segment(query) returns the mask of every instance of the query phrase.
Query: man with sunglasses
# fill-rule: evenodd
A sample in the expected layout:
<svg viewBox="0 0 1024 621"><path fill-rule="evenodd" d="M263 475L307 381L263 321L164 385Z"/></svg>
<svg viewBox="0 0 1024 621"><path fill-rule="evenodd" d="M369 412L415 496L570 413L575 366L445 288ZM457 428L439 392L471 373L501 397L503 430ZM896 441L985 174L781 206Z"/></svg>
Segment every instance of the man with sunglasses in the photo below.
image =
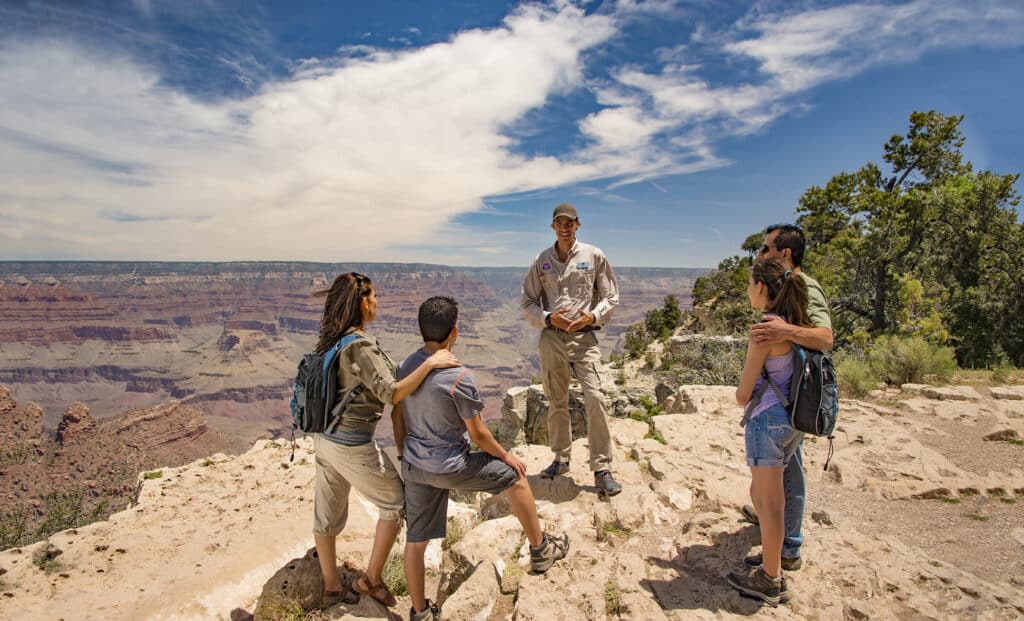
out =
<svg viewBox="0 0 1024 621"><path fill-rule="evenodd" d="M556 232L556 243L537 255L524 280L521 304L527 319L532 326L542 329L539 342L543 387L550 404L548 418L549 443L554 455L553 463L541 472L542 477L551 478L568 472L572 438L568 402L570 372L578 379L584 394L590 460L595 486L602 497L614 496L623 490L611 474L612 444L607 423L601 377L598 368L601 356L595 331L608 321L619 300L615 275L603 252L597 247L576 241L576 232L581 227L575 206L563 202L554 208L551 227Z"/></svg>
<svg viewBox="0 0 1024 621"><path fill-rule="evenodd" d="M801 269L806 244L803 231L793 224L775 224L765 230L765 238L756 259L777 258L789 269L803 279L808 289L808 315L815 327L808 328L792 325L773 314L751 327L751 341L762 344L770 344L788 341L809 349L828 351L833 347L832 323L826 297L820 284ZM785 499L785 537L782 550L782 569L793 572L802 566L800 553L803 537L801 532L806 492L806 485L802 462L802 441L796 447L792 458L788 460L783 476ZM752 505L744 505L742 511L745 518L752 523L757 524L758 518ZM745 562L754 567L762 563L762 556L758 554L746 557Z"/></svg>

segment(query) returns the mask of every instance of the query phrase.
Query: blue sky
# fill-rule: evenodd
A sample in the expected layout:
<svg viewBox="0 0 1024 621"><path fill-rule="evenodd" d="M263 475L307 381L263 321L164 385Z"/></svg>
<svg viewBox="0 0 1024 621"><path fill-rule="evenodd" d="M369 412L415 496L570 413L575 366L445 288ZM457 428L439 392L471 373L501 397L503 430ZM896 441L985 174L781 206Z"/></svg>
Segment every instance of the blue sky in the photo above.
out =
<svg viewBox="0 0 1024 621"><path fill-rule="evenodd" d="M976 167L1006 173L1024 170L1024 121L1018 111L1024 88L1024 4L1016 0L873 2L732 2L653 0L530 3L500 2L252 2L145 0L118 2L5 1L0 11L0 259L420 261L461 265L524 265L554 237L548 226L553 205L572 201L581 211L580 239L601 245L614 265L711 267L766 223L793 219L798 198L805 189L881 156L881 146L892 133L903 133L914 109L965 115L966 154Z"/></svg>

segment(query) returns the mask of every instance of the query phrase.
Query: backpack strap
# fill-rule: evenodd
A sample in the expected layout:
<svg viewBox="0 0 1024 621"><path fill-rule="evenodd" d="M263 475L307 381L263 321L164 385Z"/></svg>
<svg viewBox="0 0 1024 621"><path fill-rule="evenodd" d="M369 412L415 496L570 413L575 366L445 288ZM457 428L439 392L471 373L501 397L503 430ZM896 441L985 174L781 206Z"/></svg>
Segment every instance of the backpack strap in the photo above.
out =
<svg viewBox="0 0 1024 621"><path fill-rule="evenodd" d="M361 384L349 392L345 396L331 411L331 419L324 432L328 434L332 433L340 421L342 414L356 397L360 395L365 390L365 386Z"/></svg>
<svg viewBox="0 0 1024 621"><path fill-rule="evenodd" d="M764 368L762 368L761 375L766 381L753 394L744 409L744 415L740 422L740 427L745 427L751 418L754 408L759 404L761 399L769 386L772 388L780 402L788 409L789 405L789 400L785 398L780 389Z"/></svg>
<svg viewBox="0 0 1024 621"><path fill-rule="evenodd" d="M340 421L341 415L356 397L366 389L361 383L346 394L340 402L334 406L328 414L330 418L325 417L328 421L323 433L328 434L332 433ZM354 332L345 336L336 343L324 358L323 373L324 380L323 385L326 392L328 385L327 376L332 370L338 354L349 345L362 337ZM325 393L325 402L330 402L326 400L327 395Z"/></svg>

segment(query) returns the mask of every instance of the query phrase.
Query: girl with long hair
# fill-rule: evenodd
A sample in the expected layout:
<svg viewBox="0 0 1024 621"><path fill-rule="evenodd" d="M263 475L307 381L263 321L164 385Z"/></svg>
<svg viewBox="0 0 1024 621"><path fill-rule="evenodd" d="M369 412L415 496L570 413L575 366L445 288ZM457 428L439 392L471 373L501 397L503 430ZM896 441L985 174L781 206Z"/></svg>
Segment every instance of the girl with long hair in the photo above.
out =
<svg viewBox="0 0 1024 621"><path fill-rule="evenodd" d="M787 401L793 370L792 346L788 341L758 344L751 340L736 394L737 403L745 406L745 440L747 461L752 477L750 492L759 522L762 544L762 560L760 565L742 573L730 573L727 579L730 584L742 593L762 600L774 606L790 598L781 568L781 555L784 536L784 516L785 502L783 479L784 468L798 447L803 435L792 427L787 409L762 374L766 372ZM805 327L814 327L807 314L808 297L807 286L799 275L787 269L779 259L767 258L752 265L747 294L752 305L770 315L777 315L790 323ZM758 400L752 397L759 392L761 396Z"/></svg>
<svg viewBox="0 0 1024 621"><path fill-rule="evenodd" d="M313 294L326 298L321 323L317 352L326 352L344 336L354 334L357 338L341 350L337 357L338 392L328 429L314 436L316 459L314 536L323 578L322 608L339 602L356 603L359 595L343 588L337 568L336 538L345 526L348 517L349 493L352 487L380 509L367 569L351 586L355 591L373 597L388 607L395 604L395 599L382 578L384 564L400 530L400 518L404 503L404 488L395 468L373 440L374 430L386 404L393 404L392 420L398 438L405 427L399 402L414 391L432 370L458 366L458 360L447 350L437 351L414 373L400 381L395 379L395 365L374 337L366 333L366 326L375 319L377 311L376 293L370 278L362 274L351 272L339 275L329 287ZM348 406L340 407L347 394L349 398Z"/></svg>

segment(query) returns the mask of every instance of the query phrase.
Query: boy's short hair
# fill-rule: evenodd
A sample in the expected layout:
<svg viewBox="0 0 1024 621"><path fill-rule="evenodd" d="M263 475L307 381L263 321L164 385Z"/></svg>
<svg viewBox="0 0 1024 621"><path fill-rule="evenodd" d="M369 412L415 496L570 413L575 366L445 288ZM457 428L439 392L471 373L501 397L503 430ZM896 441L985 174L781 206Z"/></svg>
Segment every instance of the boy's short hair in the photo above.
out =
<svg viewBox="0 0 1024 621"><path fill-rule="evenodd" d="M455 327L458 315L458 309L457 302L450 297L442 296L435 296L426 300L420 305L418 313L418 323L422 337L425 342L444 342Z"/></svg>

